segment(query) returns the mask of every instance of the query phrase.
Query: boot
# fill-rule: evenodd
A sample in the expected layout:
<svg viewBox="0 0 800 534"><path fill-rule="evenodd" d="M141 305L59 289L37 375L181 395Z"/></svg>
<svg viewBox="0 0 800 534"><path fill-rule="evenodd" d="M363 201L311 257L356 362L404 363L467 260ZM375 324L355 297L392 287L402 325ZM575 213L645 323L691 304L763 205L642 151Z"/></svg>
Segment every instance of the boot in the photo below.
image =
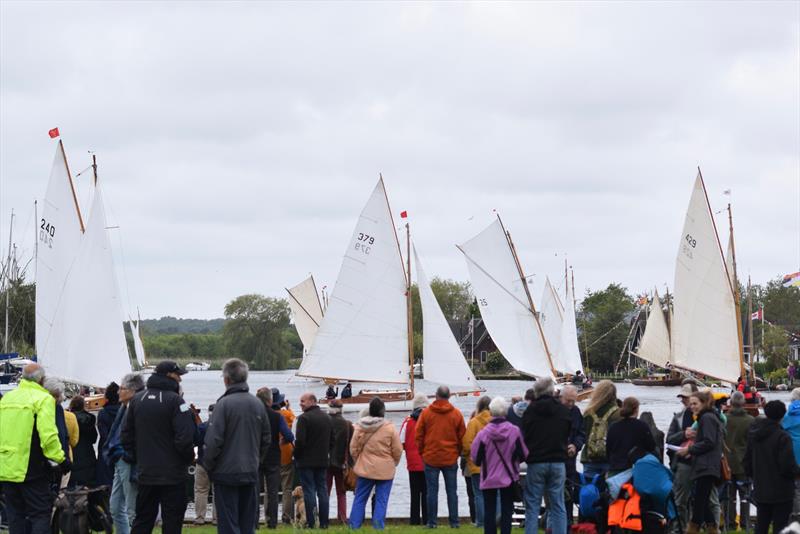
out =
<svg viewBox="0 0 800 534"><path fill-rule="evenodd" d="M706 527L707 534L720 534L719 527L715 524L707 524Z"/></svg>
<svg viewBox="0 0 800 534"><path fill-rule="evenodd" d="M700 532L700 525L697 525L699 524L693 522L689 522L684 534L699 534Z"/></svg>

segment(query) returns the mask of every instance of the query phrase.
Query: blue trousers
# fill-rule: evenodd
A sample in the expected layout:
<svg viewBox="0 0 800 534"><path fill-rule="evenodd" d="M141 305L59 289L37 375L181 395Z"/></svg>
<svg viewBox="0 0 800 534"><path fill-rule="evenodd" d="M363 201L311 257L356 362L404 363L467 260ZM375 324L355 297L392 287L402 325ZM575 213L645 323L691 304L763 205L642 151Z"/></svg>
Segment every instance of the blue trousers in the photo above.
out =
<svg viewBox="0 0 800 534"><path fill-rule="evenodd" d="M566 532L566 515L564 501L564 488L566 480L566 470L563 462L556 462L552 463L528 463L526 479L524 489L525 511L525 534L538 534L540 505L545 494L548 499L548 526L553 533Z"/></svg>
<svg viewBox="0 0 800 534"><path fill-rule="evenodd" d="M357 480L353 504L351 509L350 518L350 527L353 529L359 529L363 522L365 515L365 507L374 486L375 489L375 505L372 517L372 525L375 530L383 530L385 526L385 520L390 492L393 484L393 480L376 480L358 477Z"/></svg>
<svg viewBox="0 0 800 534"><path fill-rule="evenodd" d="M114 524L115 531L119 534L129 534L135 517L136 507L136 500L138 491L137 484L131 481L131 472L134 467L123 459L119 459L115 464L114 471L113 483L110 500L110 509Z"/></svg>
<svg viewBox="0 0 800 534"><path fill-rule="evenodd" d="M322 468L297 468L297 470L304 496L304 500L308 528L315 528L315 516L318 512L319 518L319 528L328 528L329 524L329 497L326 478L327 472L327 467Z"/></svg>
<svg viewBox="0 0 800 534"><path fill-rule="evenodd" d="M437 526L438 508L439 473L443 474L447 498L449 523L451 527L457 528L459 525L457 485L458 470L458 466L455 462L452 466L441 467L431 466L426 463L424 467L427 489L428 526L433 527Z"/></svg>

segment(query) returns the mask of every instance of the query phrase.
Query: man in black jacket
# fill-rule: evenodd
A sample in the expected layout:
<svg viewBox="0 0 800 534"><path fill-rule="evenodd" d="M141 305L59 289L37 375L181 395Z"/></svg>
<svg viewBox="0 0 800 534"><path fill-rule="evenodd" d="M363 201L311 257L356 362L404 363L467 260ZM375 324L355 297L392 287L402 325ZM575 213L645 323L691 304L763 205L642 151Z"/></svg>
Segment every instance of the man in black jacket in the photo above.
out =
<svg viewBox="0 0 800 534"><path fill-rule="evenodd" d="M258 512L257 486L260 465L265 461L270 444L270 427L264 404L250 393L247 383L248 367L242 360L234 358L223 363L223 380L227 390L217 401L205 435L203 465L214 485L214 494L219 534L253 534Z"/></svg>
<svg viewBox="0 0 800 534"><path fill-rule="evenodd" d="M347 525L347 518L346 491L344 487L344 470L348 455L349 447L353 432L353 425L342 416L343 405L341 401L335 399L329 402L329 415L331 419L334 444L330 454L329 465L326 482L329 497L332 490L334 481L336 485L337 511L337 516L343 525Z"/></svg>
<svg viewBox="0 0 800 534"><path fill-rule="evenodd" d="M185 371L172 361L163 361L156 366L155 373L148 379L146 389L134 396L129 403L120 436L123 449L137 466L138 480L138 492L136 506L136 516L131 530L131 534L148 534L152 531L160 505L163 534L172 534L181 532L186 506L186 488L187 470L194 458L193 436L196 430L192 412L179 393L179 383Z"/></svg>
<svg viewBox="0 0 800 534"><path fill-rule="evenodd" d="M570 493L571 499L565 503L567 521L568 525L572 523L573 513L573 504L577 503L579 491L578 491L580 479L576 467L577 455L585 444L586 438L583 426L583 417L579 407L576 405L578 394L577 388L572 385L565 385L561 391L559 399L563 405L569 409L572 425L567 444L566 478L574 483L573 489Z"/></svg>
<svg viewBox="0 0 800 534"><path fill-rule="evenodd" d="M271 388L263 387L258 390L256 395L264 404L271 431L270 436L270 445L265 458L260 467L260 476L264 481L264 499L265 521L268 529L277 529L278 515L278 494L281 484L281 460L280 437L287 443L294 443L294 437L282 414L273 408L273 394Z"/></svg>
<svg viewBox="0 0 800 534"><path fill-rule="evenodd" d="M526 533L537 533L539 524L539 511L543 495L547 495L549 504L547 527L554 533L566 532L567 527L564 497L568 440L572 427L572 420L569 409L554 397L555 389L552 377L538 378L534 384L535 399L524 412L522 420L522 428L524 439L529 451L527 460L528 464L524 492L526 515L525 526Z"/></svg>
<svg viewBox="0 0 800 534"><path fill-rule="evenodd" d="M333 447L334 434L330 417L319 409L316 396L312 393L304 393L300 399L300 405L303 413L298 417L296 431L295 449L294 453L296 465L303 491L306 510L307 525L310 529L315 527L315 510L318 510L320 528L327 528L329 523L329 506L326 475L329 464L330 451Z"/></svg>

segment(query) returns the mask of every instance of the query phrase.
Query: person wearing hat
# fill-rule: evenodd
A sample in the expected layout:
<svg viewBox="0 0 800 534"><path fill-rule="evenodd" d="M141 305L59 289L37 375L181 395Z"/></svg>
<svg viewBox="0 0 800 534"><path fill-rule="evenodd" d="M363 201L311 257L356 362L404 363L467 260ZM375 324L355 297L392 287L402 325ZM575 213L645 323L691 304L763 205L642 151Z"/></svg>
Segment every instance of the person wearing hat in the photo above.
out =
<svg viewBox="0 0 800 534"><path fill-rule="evenodd" d="M771 523L773 533L781 532L788 524L792 510L794 489L794 479L800 475L800 467L795 459L791 437L781 426L781 421L786 413L786 406L780 400L774 400L767 403L764 408L765 418L757 418L748 432L748 443L744 460L745 471L753 481L753 490L751 497L757 508L756 534L767 534Z"/></svg>
<svg viewBox="0 0 800 534"><path fill-rule="evenodd" d="M668 453L670 461L670 466L674 474L673 489L676 504L681 521L677 523L688 525L690 517L690 510L689 506L692 488L691 471L691 460L687 458L678 458L671 449ZM682 403L681 410L674 415L667 433L666 442L671 445L680 446L696 436L696 431L691 428L694 421L692 411L688 408L691 395L697 391L697 386L694 382L683 384L677 396ZM675 531L679 531L680 527L676 524Z"/></svg>
<svg viewBox="0 0 800 534"><path fill-rule="evenodd" d="M131 530L132 534L143 534L152 532L160 506L163 534L172 534L181 532L186 506L186 490L185 485L188 467L194 461L194 437L196 429L194 415L179 393L179 383L185 371L173 361L166 360L159 363L147 381L147 387L130 399L120 436L122 446L125 452L138 467L138 491L135 519Z"/></svg>
<svg viewBox="0 0 800 534"><path fill-rule="evenodd" d="M256 396L263 402L271 430L270 445L265 458L260 467L260 475L264 480L264 498L265 522L269 529L277 529L278 517L278 494L281 484L281 450L279 444L281 440L290 444L294 442L294 436L280 412L276 410L276 404L273 398L273 392L276 388L271 389L263 386L257 391Z"/></svg>

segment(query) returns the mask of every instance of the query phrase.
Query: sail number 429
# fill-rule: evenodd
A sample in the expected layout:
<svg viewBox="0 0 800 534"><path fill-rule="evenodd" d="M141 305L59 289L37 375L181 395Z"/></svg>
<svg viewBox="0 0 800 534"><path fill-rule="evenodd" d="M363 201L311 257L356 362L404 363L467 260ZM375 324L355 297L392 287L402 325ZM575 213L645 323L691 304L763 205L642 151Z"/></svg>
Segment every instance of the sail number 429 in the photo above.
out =
<svg viewBox="0 0 800 534"><path fill-rule="evenodd" d="M39 240L52 249L52 244L56 229L54 225L49 223L42 217L41 221L39 233Z"/></svg>
<svg viewBox="0 0 800 534"><path fill-rule="evenodd" d="M374 243L375 239L374 237L367 234L362 233L358 233L357 240L354 246L355 250L367 255L370 253L371 247Z"/></svg>

